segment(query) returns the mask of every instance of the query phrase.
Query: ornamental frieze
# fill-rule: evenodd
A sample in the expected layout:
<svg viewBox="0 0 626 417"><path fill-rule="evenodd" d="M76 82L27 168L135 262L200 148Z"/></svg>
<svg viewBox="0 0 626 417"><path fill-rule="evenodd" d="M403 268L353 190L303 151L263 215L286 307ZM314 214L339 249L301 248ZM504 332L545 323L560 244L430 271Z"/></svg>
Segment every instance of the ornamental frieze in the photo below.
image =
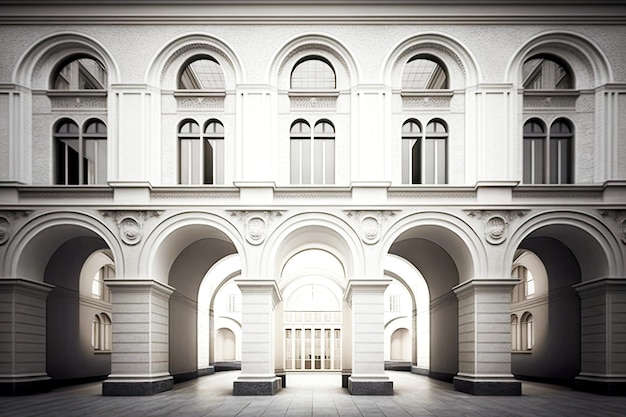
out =
<svg viewBox="0 0 626 417"><path fill-rule="evenodd" d="M606 219L611 219L616 226L617 235L618 235L623 244L626 244L626 210L599 210L600 214Z"/></svg>
<svg viewBox="0 0 626 417"><path fill-rule="evenodd" d="M355 220L358 225L358 232L363 243L371 245L376 244L380 239L382 232L382 225L385 220L392 216L395 216L395 211L371 210L361 210L359 211L346 211L348 217Z"/></svg>
<svg viewBox="0 0 626 417"><path fill-rule="evenodd" d="M101 211L104 216L113 218L118 226L121 240L127 245L132 246L138 244L143 239L143 230L144 222L150 217L157 217L162 213L158 211Z"/></svg>
<svg viewBox="0 0 626 417"><path fill-rule="evenodd" d="M31 211L19 210L14 211L0 211L0 245L3 245L8 242L12 235L12 229L16 219L20 217L26 217Z"/></svg>
<svg viewBox="0 0 626 417"><path fill-rule="evenodd" d="M246 241L252 245L259 245L263 243L267 236L269 226L274 218L283 216L281 211L238 211L234 210L230 212L232 217L239 219L242 222L245 232Z"/></svg>
<svg viewBox="0 0 626 417"><path fill-rule="evenodd" d="M498 245L504 242L508 236L509 223L516 218L523 217L529 210L501 210L497 211L483 210L474 210L472 211L467 211L469 216L481 221L483 225L483 231L485 239L487 242L493 245Z"/></svg>

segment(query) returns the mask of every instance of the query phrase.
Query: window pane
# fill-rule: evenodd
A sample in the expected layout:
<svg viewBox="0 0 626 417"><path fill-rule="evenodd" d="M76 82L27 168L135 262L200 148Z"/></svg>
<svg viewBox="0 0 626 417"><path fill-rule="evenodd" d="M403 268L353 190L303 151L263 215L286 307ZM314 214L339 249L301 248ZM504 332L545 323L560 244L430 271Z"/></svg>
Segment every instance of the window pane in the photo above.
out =
<svg viewBox="0 0 626 417"><path fill-rule="evenodd" d="M447 155L446 148L446 139L435 139L436 163L436 171L435 175L436 179L436 184L445 184L446 182L447 167L446 164Z"/></svg>
<svg viewBox="0 0 626 417"><path fill-rule="evenodd" d="M204 153L203 160L204 164L203 175L203 184L213 184L214 178L213 179L214 167L214 156L213 147L211 141L204 139L203 142L204 146L203 153Z"/></svg>
<svg viewBox="0 0 626 417"><path fill-rule="evenodd" d="M328 63L320 59L307 59L297 64L292 73L291 78L291 89L297 89L321 90L336 89L336 79L334 70Z"/></svg>
<svg viewBox="0 0 626 417"><path fill-rule="evenodd" d="M80 90L105 89L107 82L107 75L103 65L91 58L81 58L73 60L62 67L55 75L53 89L62 90Z"/></svg>
<svg viewBox="0 0 626 417"><path fill-rule="evenodd" d="M191 184L191 175L190 171L191 163L191 148L192 140L180 140L180 184Z"/></svg>
<svg viewBox="0 0 626 417"><path fill-rule="evenodd" d="M106 140L98 139L99 140L86 139L84 143L84 154L83 163L86 167L86 178L82 179L84 184L106 184L106 173L107 155Z"/></svg>
<svg viewBox="0 0 626 417"><path fill-rule="evenodd" d="M448 88L448 84L446 72L439 64L432 60L423 58L416 58L408 62L405 67L402 76L402 89L417 89L421 90L428 89L444 89Z"/></svg>
<svg viewBox="0 0 626 417"><path fill-rule="evenodd" d="M415 140L412 149L411 161L412 165L412 173L411 171L412 179L412 184L418 184L422 183L422 140Z"/></svg>
<svg viewBox="0 0 626 417"><path fill-rule="evenodd" d="M221 90L225 88L224 75L220 65L211 59L203 58L191 62L186 66L181 74L178 88L183 89L210 90Z"/></svg>
<svg viewBox="0 0 626 417"><path fill-rule="evenodd" d="M214 184L224 184L224 169L225 165L224 161L225 157L224 146L224 140L220 140L216 139L210 141L213 147L214 162Z"/></svg>
<svg viewBox="0 0 626 417"><path fill-rule="evenodd" d="M525 89L545 89L549 90L558 89L570 89L574 88L572 77L568 70L556 62L545 58L534 58L526 61L523 66L523 84Z"/></svg>

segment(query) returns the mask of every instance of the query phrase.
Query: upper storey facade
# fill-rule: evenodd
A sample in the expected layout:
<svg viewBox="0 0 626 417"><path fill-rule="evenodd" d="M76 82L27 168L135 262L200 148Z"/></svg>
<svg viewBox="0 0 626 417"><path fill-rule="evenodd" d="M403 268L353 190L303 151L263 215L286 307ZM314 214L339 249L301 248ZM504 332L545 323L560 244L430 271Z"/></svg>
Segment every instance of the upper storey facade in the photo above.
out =
<svg viewBox="0 0 626 417"><path fill-rule="evenodd" d="M339 186L376 182L401 187L411 185L472 186L480 182L598 185L626 179L626 103L626 56L622 47L626 10L619 2L602 2L591 7L583 2L482 2L471 7L452 2L273 2L209 2L161 3L104 1L93 7L68 1L46 2L24 1L0 5L3 61L0 65L0 182L18 185L97 185L137 183L160 187L199 185L225 186L262 181L282 187Z"/></svg>

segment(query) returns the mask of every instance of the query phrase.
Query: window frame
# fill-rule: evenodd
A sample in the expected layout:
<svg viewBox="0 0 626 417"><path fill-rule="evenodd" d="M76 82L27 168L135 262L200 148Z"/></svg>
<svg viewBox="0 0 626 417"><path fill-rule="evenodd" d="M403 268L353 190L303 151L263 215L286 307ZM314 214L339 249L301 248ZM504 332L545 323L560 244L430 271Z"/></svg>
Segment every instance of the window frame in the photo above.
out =
<svg viewBox="0 0 626 417"><path fill-rule="evenodd" d="M448 185L449 165L448 144L450 136L449 127L445 120L438 118L434 118L430 119L424 128L419 120L415 118L409 118L402 124L402 178L403 184L412 185ZM419 128L419 132L413 134L413 132L406 132L404 127L409 124L414 124ZM429 127L433 125L442 125L444 132L433 131L429 131ZM438 150L441 142L443 142L443 151ZM432 170L429 170L429 160L432 164ZM443 168L440 167L440 160L443 160ZM440 152L443 152L443 157L440 159ZM410 178L411 182L407 182Z"/></svg>
<svg viewBox="0 0 626 417"><path fill-rule="evenodd" d="M555 118L549 125L537 117L531 117L524 122L522 129L523 133L522 142L522 180L524 185L532 185L545 184L552 185L575 184L574 158L575 142L575 125L569 118L561 117ZM533 132L526 132L526 127L530 124L535 124L543 128L543 133ZM532 145L541 141L541 161L537 161L537 156ZM553 132L553 128L557 125L568 126L569 133ZM536 176L537 172L535 168L537 163L541 163L541 181L537 181ZM552 147L558 140L559 154L555 156ZM560 154L561 146L565 141L568 145L564 155ZM557 179L552 178L555 174L554 169L555 163L558 167L556 173ZM566 176L566 181L561 181L561 175ZM531 145L531 150L527 146L529 141ZM567 166L563 169L559 169L563 165Z"/></svg>
<svg viewBox="0 0 626 417"><path fill-rule="evenodd" d="M311 128L310 122L302 118L298 118L291 123L289 135L290 147L290 184L295 185L331 185L335 184L336 130L335 125L327 118L318 119ZM324 128L320 133L317 126L329 126L331 130L327 132ZM308 130L304 131L300 127L299 131L294 131L294 126L307 126Z"/></svg>
<svg viewBox="0 0 626 417"><path fill-rule="evenodd" d="M225 181L225 126L218 118L210 118L201 125L195 119L185 118L180 121L177 126L178 172L178 185L223 185ZM184 127L190 124L197 127L197 132L190 132L182 131ZM208 132L209 126L221 126L221 131ZM183 173L185 167L187 171L185 177Z"/></svg>
<svg viewBox="0 0 626 417"><path fill-rule="evenodd" d="M289 76L289 87L290 91L303 92L325 92L337 90L337 73L330 60L320 55L310 54L298 59L291 69ZM308 61L318 61L327 65L330 69L332 73L332 87L328 86L314 87L308 87L298 86L294 87L294 74L298 69L298 67Z"/></svg>

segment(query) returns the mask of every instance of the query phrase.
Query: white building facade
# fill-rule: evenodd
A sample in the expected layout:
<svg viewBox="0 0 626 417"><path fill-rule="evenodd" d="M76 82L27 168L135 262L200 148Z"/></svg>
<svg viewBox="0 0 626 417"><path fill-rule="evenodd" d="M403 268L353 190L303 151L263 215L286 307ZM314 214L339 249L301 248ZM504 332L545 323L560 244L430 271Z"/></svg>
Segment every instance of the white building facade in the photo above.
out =
<svg viewBox="0 0 626 417"><path fill-rule="evenodd" d="M480 2L464 6L452 1L185 2L103 1L96 6L24 0L0 4L0 215L0 393L9 395L47 390L62 384L103 379L103 395L150 395L170 389L175 382L235 367L242 371L233 384L233 395L270 395L288 384L290 371L341 372L339 383L355 395L391 395L394 387L384 368L402 367L454 383L455 389L479 395L521 395L521 378L563 383L606 394L626 393L626 54L623 49L626 9L619 1Z"/></svg>

